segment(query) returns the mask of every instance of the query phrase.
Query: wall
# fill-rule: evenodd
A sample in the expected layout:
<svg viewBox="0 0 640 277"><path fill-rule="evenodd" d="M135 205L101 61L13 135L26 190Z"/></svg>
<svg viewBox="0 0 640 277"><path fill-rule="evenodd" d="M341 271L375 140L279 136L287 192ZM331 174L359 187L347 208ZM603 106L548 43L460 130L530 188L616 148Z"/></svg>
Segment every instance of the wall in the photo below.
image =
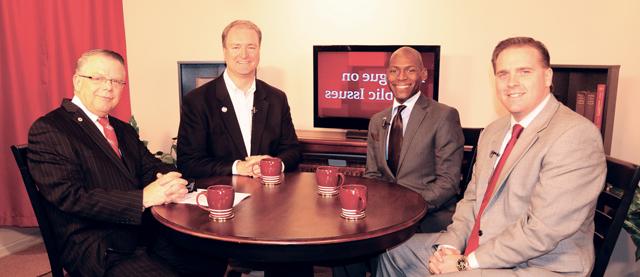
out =
<svg viewBox="0 0 640 277"><path fill-rule="evenodd" d="M612 155L640 164L640 128L630 128L640 116L640 109L634 107L640 100L640 53L633 47L640 44L640 37L635 33L640 27L640 2L632 0L608 1L438 1L354 1L334 0L312 1L276 0L272 1L176 1L124 0L125 24L130 78L132 111L141 127L141 136L150 141L150 150L168 150L171 137L176 135L179 121L177 61L223 61L220 34L225 25L236 19L251 19L263 30L262 56L258 77L288 92L294 123L298 129L313 129L312 68L312 46L327 44L437 44L442 46L440 86L440 101L457 108L461 114L462 125L466 127L484 126L505 112L495 99L490 57L494 44L507 37L521 35L531 36L544 42L550 50L553 64L621 64L613 140Z"/></svg>

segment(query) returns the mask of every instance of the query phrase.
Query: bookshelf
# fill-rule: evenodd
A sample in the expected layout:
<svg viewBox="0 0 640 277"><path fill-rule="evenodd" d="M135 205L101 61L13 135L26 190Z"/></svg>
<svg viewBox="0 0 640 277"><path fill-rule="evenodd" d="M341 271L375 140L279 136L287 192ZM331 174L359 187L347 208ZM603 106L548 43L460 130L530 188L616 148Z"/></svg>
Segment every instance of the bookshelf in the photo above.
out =
<svg viewBox="0 0 640 277"><path fill-rule="evenodd" d="M600 129L603 139L606 154L610 154L614 121L618 78L620 65L552 65L553 73L553 93L556 98L568 107L590 119L595 122L600 120ZM599 101L597 96L599 92L603 95ZM598 91L598 85L605 85L600 87L601 92ZM599 113L601 118L596 119ZM598 111L598 105L602 108ZM598 102L602 102L601 106Z"/></svg>

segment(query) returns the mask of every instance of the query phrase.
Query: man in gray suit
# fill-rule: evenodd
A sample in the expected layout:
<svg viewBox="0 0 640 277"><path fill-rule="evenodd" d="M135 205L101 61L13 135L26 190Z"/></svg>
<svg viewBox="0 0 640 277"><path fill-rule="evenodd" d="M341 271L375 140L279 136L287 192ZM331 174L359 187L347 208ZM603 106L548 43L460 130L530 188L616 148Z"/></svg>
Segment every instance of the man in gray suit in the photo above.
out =
<svg viewBox="0 0 640 277"><path fill-rule="evenodd" d="M411 47L402 47L391 55L387 69L388 84L394 95L393 106L376 114L371 118L368 131L368 147L365 177L380 179L404 186L421 194L425 200L428 210L427 214L420 224L420 232L437 232L444 229L450 223L459 190L461 161L462 161L464 139L457 110L428 98L420 92L420 83L427 79L427 71L424 67L420 53ZM394 145L394 134L396 130L400 141Z"/></svg>
<svg viewBox="0 0 640 277"><path fill-rule="evenodd" d="M421 194L426 201L428 212L421 222L419 232L437 232L444 229L451 221L459 188L464 139L457 110L428 98L420 92L420 84L427 79L427 71L424 67L420 53L411 47L402 47L391 55L387 68L388 84L394 96L393 106L374 115L370 121L368 135L368 147L365 177L380 179L404 186ZM364 276L368 267L376 271L376 259L371 259L368 266L364 263L354 264L333 268L334 276Z"/></svg>
<svg viewBox="0 0 640 277"><path fill-rule="evenodd" d="M593 239L595 206L598 194L602 190L606 172L606 165L600 133L591 122L558 102L550 92L553 74L547 49L541 42L525 37L505 39L495 47L492 59L498 98L510 114L491 123L481 134L473 176L463 198L457 206L451 225L441 234L416 235L407 242L383 254L378 269L379 276L421 276L445 273L454 276L588 276L593 267L594 259Z"/></svg>

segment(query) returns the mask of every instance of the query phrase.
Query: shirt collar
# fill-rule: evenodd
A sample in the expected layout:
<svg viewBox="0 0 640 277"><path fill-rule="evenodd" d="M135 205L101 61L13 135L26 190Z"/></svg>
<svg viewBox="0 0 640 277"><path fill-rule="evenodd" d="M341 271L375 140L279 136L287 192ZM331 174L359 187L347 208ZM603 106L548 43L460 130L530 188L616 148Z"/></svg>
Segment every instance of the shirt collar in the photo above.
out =
<svg viewBox="0 0 640 277"><path fill-rule="evenodd" d="M405 110L410 111L411 111L416 102L419 97L421 93L421 91L419 91L414 95L412 96L403 103L401 104L394 98L392 109L392 113L398 106L402 105L404 105L406 106Z"/></svg>
<svg viewBox="0 0 640 277"><path fill-rule="evenodd" d="M96 115L89 111L87 107L83 104L79 97L74 95L74 96L71 101L71 102L79 107L93 122L97 122L97 121L99 118L100 117Z"/></svg>
<svg viewBox="0 0 640 277"><path fill-rule="evenodd" d="M514 126L515 124L519 124L526 128L530 125L533 120L538 116L549 101L551 97L551 93L549 93L536 107L527 115L519 122L518 123L512 115L511 118L511 126Z"/></svg>
<svg viewBox="0 0 640 277"><path fill-rule="evenodd" d="M244 95L250 95L254 93L256 89L256 83L255 78L254 78L250 87L246 93L238 88L232 80L229 75L227 70L225 69L224 73L223 74L223 78L225 82L226 87L229 93L238 93Z"/></svg>

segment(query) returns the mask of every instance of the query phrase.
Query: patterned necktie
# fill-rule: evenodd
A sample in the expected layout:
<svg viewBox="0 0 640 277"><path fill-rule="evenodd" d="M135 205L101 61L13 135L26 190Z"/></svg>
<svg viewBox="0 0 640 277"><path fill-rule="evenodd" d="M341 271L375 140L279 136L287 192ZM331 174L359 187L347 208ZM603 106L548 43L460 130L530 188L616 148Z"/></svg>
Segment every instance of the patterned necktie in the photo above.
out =
<svg viewBox="0 0 640 277"><path fill-rule="evenodd" d="M99 124L101 124L103 128L105 137L111 146L112 148L118 156L119 157L121 157L121 154L119 150L117 137L113 128L109 123L109 121L107 117L100 117L98 120Z"/></svg>
<svg viewBox="0 0 640 277"><path fill-rule="evenodd" d="M480 223L481 217L495 189L499 176L510 153L520 135L524 128L518 124L514 124L512 131L512 135L493 172L483 198L472 230L467 242L467 246L464 254L468 255L477 249L479 245L480 227Z"/></svg>
<svg viewBox="0 0 640 277"><path fill-rule="evenodd" d="M399 162L403 139L403 122L402 118L401 113L406 107L405 105L398 105L396 115L393 120L389 136L388 149L388 156L387 163L394 175L397 175L397 167Z"/></svg>

